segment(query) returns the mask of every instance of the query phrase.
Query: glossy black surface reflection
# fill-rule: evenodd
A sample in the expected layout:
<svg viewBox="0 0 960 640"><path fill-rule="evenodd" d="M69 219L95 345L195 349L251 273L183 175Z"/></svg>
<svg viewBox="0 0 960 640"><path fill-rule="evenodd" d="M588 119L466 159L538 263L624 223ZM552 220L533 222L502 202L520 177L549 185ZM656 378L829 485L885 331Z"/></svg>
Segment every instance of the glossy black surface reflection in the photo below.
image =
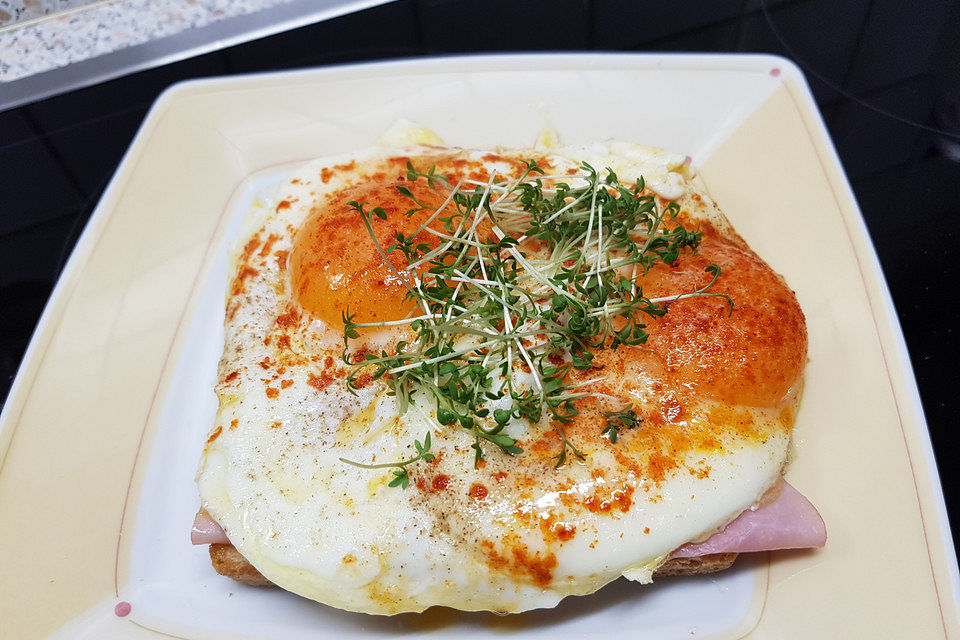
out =
<svg viewBox="0 0 960 640"><path fill-rule="evenodd" d="M858 199L884 269L909 348L956 533L960 527L960 469L953 459L956 449L958 369L955 297L960 276L956 248L960 232L960 4L946 0L907 3L889 0L689 0L682 5L658 1L558 0L468 2L457 0L404 0L123 78L0 113L0 390L4 398L39 315L73 244L154 98L170 84L188 78L379 59L467 52L553 50L768 52L791 57L804 69Z"/></svg>

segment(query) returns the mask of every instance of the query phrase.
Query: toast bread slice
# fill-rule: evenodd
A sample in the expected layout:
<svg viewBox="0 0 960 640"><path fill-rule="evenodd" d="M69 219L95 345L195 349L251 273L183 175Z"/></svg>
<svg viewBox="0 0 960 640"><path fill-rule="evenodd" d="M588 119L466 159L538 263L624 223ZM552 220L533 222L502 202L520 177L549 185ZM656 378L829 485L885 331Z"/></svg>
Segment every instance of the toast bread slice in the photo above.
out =
<svg viewBox="0 0 960 640"><path fill-rule="evenodd" d="M273 584L248 562L232 544L221 544L215 543L209 545L209 553L213 567L219 574L233 579L241 583L252 586L273 586ZM692 558L672 558L658 568L654 574L655 578L674 575L694 575L712 573L729 568L737 558L738 553L718 553Z"/></svg>

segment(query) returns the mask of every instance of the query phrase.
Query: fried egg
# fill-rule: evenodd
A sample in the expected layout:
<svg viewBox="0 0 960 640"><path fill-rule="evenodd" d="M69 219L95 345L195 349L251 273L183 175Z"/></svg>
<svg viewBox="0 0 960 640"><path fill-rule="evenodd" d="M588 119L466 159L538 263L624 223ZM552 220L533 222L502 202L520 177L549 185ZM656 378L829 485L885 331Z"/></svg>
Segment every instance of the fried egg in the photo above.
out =
<svg viewBox="0 0 960 640"><path fill-rule="evenodd" d="M224 529L233 545L270 581L296 594L345 610L379 614L421 611L434 605L509 613L556 605L565 596L589 594L622 575L644 584L681 544L705 539L759 501L782 475L806 356L806 332L802 313L790 288L737 235L713 202L696 188L684 157L624 142L551 148L548 135L532 150L472 150L429 145L382 149L313 161L292 174L272 203L252 210L255 230L237 246L226 300L225 345L218 372L219 410L204 448L197 480L203 506ZM655 267L637 280L650 298L698 290L712 279L705 266L719 263L723 273L711 290L732 298L694 297L676 300L662 318L649 319L647 344L597 350L590 371L570 373L595 394L577 402L579 413L564 431L585 456L556 467L561 441L549 422L512 417L506 430L525 450L515 457L493 448L476 464L471 433L438 423L435 404L421 393L403 408L384 379L362 374L351 392L344 381L351 368L343 359L343 320L348 310L358 322L388 323L384 328L362 331L350 348L375 353L416 337L402 321L416 311L400 272L406 264L394 251L390 269L350 201L383 207L385 217L373 229L381 247L417 230L446 196L423 181L406 180L407 161L424 170L434 166L452 182L519 176L529 159L557 174L574 174L583 162L614 170L622 183L632 184L641 176L661 204L674 199L680 206L679 220L704 232L698 252ZM435 458L409 467L409 487L391 487L391 468L369 469L345 462L380 463L411 458L428 432ZM613 442L601 433L610 401L633 406L642 423ZM411 201L397 191L403 185L427 208L406 216Z"/></svg>

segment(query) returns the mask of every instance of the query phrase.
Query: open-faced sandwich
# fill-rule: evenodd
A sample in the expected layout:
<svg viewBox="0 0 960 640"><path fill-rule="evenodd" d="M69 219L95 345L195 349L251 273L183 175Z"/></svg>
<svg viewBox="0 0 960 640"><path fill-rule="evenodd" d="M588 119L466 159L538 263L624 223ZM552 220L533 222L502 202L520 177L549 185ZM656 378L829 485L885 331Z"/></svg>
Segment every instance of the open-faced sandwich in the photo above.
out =
<svg viewBox="0 0 960 640"><path fill-rule="evenodd" d="M619 141L585 146L485 151L422 145L316 160L294 173L270 206L254 206L252 229L234 255L226 303L225 344L218 374L219 411L205 443L198 479L202 508L194 527L194 543L208 543L216 571L253 585L270 583L337 608L379 614L419 611L434 605L509 613L556 605L564 596L590 594L621 575L644 584L664 574L712 572L729 566L740 552L824 545L824 524L809 502L782 480L807 354L805 318L790 287L743 240L695 181L683 157Z"/></svg>

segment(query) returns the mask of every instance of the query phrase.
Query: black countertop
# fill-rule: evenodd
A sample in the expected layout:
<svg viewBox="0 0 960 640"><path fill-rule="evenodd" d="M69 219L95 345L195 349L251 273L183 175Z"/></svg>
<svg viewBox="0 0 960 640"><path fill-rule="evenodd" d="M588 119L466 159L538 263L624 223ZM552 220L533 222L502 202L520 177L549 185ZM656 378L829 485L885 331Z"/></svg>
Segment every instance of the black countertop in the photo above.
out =
<svg viewBox="0 0 960 640"><path fill-rule="evenodd" d="M79 90L0 113L0 398L5 398L35 324L68 254L153 100L168 85L189 78L413 56L499 51L635 51L762 52L789 56L805 71L860 205L884 269L910 352L939 467L956 541L960 527L960 466L952 459L957 449L958 337L953 324L959 317L952 302L960 275L956 248L960 232L960 4L946 0L904 3L893 0L690 0L680 5L646 0L626 4L607 0L509 1L403 0Z"/></svg>

